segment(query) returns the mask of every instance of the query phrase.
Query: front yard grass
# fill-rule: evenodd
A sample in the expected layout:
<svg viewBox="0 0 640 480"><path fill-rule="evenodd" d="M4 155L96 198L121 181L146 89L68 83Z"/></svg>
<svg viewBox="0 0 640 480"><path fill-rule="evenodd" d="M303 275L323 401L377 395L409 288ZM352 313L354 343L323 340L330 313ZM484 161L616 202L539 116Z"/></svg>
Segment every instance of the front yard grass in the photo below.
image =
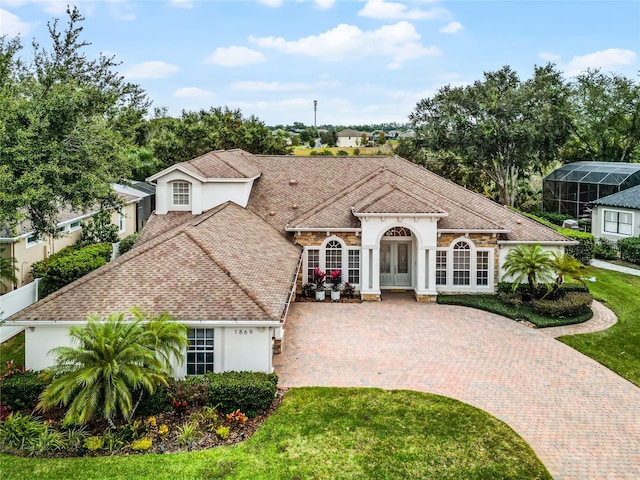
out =
<svg viewBox="0 0 640 480"><path fill-rule="evenodd" d="M596 299L602 302L609 308L614 311L618 318L618 322L610 328L601 332L561 337L559 340L601 363L636 385L640 387L640 277L592 267L586 269L585 277L596 276L596 283L589 283L590 291Z"/></svg>
<svg viewBox="0 0 640 480"><path fill-rule="evenodd" d="M503 301L496 295L487 294L477 295L468 294L466 295L438 295L437 300L438 304L444 304L457 305L475 308L497 314L516 320L524 319L532 323L538 327L549 327L581 323L588 320L592 317L593 313L590 311L584 314L569 318L556 318L540 314L527 304L522 304L519 308Z"/></svg>
<svg viewBox="0 0 640 480"><path fill-rule="evenodd" d="M296 478L333 479L406 479L427 478L450 479L551 479L550 475L525 441L505 424L485 412L452 399L419 392L345 388L314 388L290 389L279 408L252 437L242 444L188 453L87 458L51 459L26 458L0 455L0 468L4 480L29 478L38 479L60 478L71 479L122 478L153 479L231 478L236 479L289 479Z"/></svg>

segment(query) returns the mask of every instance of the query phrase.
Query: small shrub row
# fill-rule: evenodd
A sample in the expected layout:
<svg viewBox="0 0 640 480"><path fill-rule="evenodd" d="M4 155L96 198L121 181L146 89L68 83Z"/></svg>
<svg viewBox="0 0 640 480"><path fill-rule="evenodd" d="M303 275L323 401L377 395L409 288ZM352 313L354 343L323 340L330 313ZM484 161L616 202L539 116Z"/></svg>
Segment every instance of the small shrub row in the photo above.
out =
<svg viewBox="0 0 640 480"><path fill-rule="evenodd" d="M41 278L40 289L41 297L47 296L81 277L105 264L110 260L112 252L112 245L109 243L100 243L81 248L68 247L53 255L41 261L34 263L32 270L32 276Z"/></svg>
<svg viewBox="0 0 640 480"><path fill-rule="evenodd" d="M244 372L209 373L205 375L208 381L209 393L209 405L219 406L222 412L232 412L238 410L253 415L269 407L273 401L276 393L278 378L276 374L267 374L259 372Z"/></svg>
<svg viewBox="0 0 640 480"><path fill-rule="evenodd" d="M587 313L589 310L589 306L593 299L591 293L576 291L568 292L558 298L552 299L547 299L534 300L532 302L534 310L544 315L550 316L554 318L564 318L573 317Z"/></svg>
<svg viewBox="0 0 640 480"><path fill-rule="evenodd" d="M629 238L622 239L618 241L618 246L620 253L621 259L635 264L640 264L640 237L635 237Z"/></svg>
<svg viewBox="0 0 640 480"><path fill-rule="evenodd" d="M45 387L45 383L40 377L38 372L30 371L15 373L0 380L0 389L2 402L15 412L23 410L32 410L35 406L40 395Z"/></svg>
<svg viewBox="0 0 640 480"><path fill-rule="evenodd" d="M618 255L618 248L616 243L600 237L595 245L594 254L596 258L607 260L617 259Z"/></svg>

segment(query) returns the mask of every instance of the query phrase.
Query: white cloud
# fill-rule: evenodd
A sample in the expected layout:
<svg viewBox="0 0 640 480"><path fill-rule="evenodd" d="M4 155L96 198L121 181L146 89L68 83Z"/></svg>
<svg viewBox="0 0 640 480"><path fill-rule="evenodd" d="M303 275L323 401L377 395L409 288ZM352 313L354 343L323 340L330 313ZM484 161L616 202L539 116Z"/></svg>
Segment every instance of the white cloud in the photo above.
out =
<svg viewBox="0 0 640 480"><path fill-rule="evenodd" d="M283 5L283 0L259 0L259 2L269 7L276 8L277 8Z"/></svg>
<svg viewBox="0 0 640 480"><path fill-rule="evenodd" d="M131 3L124 0L106 0L109 6L109 10L113 18L120 21L131 21L135 20L136 16L134 12L134 9Z"/></svg>
<svg viewBox="0 0 640 480"><path fill-rule="evenodd" d="M575 56L565 65L565 74L571 76L576 75L590 68L594 69L597 68L607 69L621 65L628 65L634 63L637 57L636 53L632 50L611 48L606 50L595 52L581 56Z"/></svg>
<svg viewBox="0 0 640 480"><path fill-rule="evenodd" d="M335 0L314 0L316 4L320 9L325 10L332 8L335 2Z"/></svg>
<svg viewBox="0 0 640 480"><path fill-rule="evenodd" d="M538 57L543 60L551 62L557 62L561 60L561 56L560 55L549 52L542 52L538 54Z"/></svg>
<svg viewBox="0 0 640 480"><path fill-rule="evenodd" d="M440 29L440 32L450 34L455 34L460 31L464 28L462 24L456 21L452 22L451 22Z"/></svg>
<svg viewBox="0 0 640 480"><path fill-rule="evenodd" d="M123 75L130 79L154 79L167 78L181 69L177 66L163 61L149 61L137 64L136 64L126 69Z"/></svg>
<svg viewBox="0 0 640 480"><path fill-rule="evenodd" d="M391 62L386 67L392 69L400 67L404 61L423 56L439 56L442 52L436 47L424 47L420 42L421 38L414 26L405 21L392 25L385 25L376 30L364 31L353 25L341 24L334 28L318 35L313 35L292 41L288 41L281 37L250 37L250 41L261 47L272 48L284 53L305 55L328 61L354 60L372 56L391 57Z"/></svg>
<svg viewBox="0 0 640 480"><path fill-rule="evenodd" d="M211 98L215 95L212 92L202 89L195 87L183 87L185 88L180 88L174 91L173 96L177 98L185 98L204 99Z"/></svg>
<svg viewBox="0 0 640 480"><path fill-rule="evenodd" d="M449 12L446 9L439 7L428 10L410 9L405 4L394 2L388 2L384 0L368 0L364 7L357 13L360 16L377 19L387 20L406 19L404 20L435 19Z"/></svg>
<svg viewBox="0 0 640 480"><path fill-rule="evenodd" d="M30 31L33 25L22 21L18 16L4 9L0 9L0 25L2 26L0 34L9 36L10 37L14 37L20 35L24 36Z"/></svg>
<svg viewBox="0 0 640 480"><path fill-rule="evenodd" d="M171 5L178 8L185 8L189 9L193 7L193 0L170 0Z"/></svg>
<svg viewBox="0 0 640 480"><path fill-rule="evenodd" d="M237 91L258 92L285 92L304 91L322 89L332 89L341 87L343 83L336 81L329 81L323 80L315 83L304 83L284 82L274 81L270 82L262 81L241 81L233 82L230 88Z"/></svg>
<svg viewBox="0 0 640 480"><path fill-rule="evenodd" d="M229 47L220 47L215 50L212 55L205 60L205 63L213 64L228 67L246 66L266 62L267 58L260 52L243 46L231 46Z"/></svg>

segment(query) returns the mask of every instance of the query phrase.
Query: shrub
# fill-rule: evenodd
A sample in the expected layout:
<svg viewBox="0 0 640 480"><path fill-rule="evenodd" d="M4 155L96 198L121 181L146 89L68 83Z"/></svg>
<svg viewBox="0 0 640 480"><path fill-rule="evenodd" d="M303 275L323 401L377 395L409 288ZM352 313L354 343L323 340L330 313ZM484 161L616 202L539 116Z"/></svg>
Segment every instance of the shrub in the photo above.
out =
<svg viewBox="0 0 640 480"><path fill-rule="evenodd" d="M86 438L84 442L84 446L88 451L94 452L103 448L104 444L104 438L101 436L91 436Z"/></svg>
<svg viewBox="0 0 640 480"><path fill-rule="evenodd" d="M309 154L311 156L316 156L320 154L316 151L316 150L312 150Z"/></svg>
<svg viewBox="0 0 640 480"><path fill-rule="evenodd" d="M40 289L40 293L42 297L46 296L54 292L105 264L110 260L112 252L112 246L108 243L94 244L80 249L74 248L64 249L60 252L34 264L32 268L32 276L41 278Z"/></svg>
<svg viewBox="0 0 640 480"><path fill-rule="evenodd" d="M88 436L84 427L75 427L68 430L66 436L66 443L69 448L76 449L84 445L84 443L87 437Z"/></svg>
<svg viewBox="0 0 640 480"><path fill-rule="evenodd" d="M20 372L0 380L0 390L2 393L2 401L6 404L14 411L33 409L39 397L46 385L37 372L31 371Z"/></svg>
<svg viewBox="0 0 640 480"><path fill-rule="evenodd" d="M538 211L534 212L536 216L548 221L558 226L562 226L565 220L573 219L572 215L568 215L555 212L542 212Z"/></svg>
<svg viewBox="0 0 640 480"><path fill-rule="evenodd" d="M131 250L133 247L139 236L139 233L134 233L126 237L119 242L119 252L121 255Z"/></svg>
<svg viewBox="0 0 640 480"><path fill-rule="evenodd" d="M343 150L338 150L336 153L337 156L347 156L350 154L347 151Z"/></svg>
<svg viewBox="0 0 640 480"><path fill-rule="evenodd" d="M218 437L222 439L227 439L229 436L230 432L230 428L226 426L221 426L217 428L215 432Z"/></svg>
<svg viewBox="0 0 640 480"><path fill-rule="evenodd" d="M51 452L55 452L64 449L67 445L64 436L58 432L45 427L44 431L43 431L26 446L26 449L31 452L41 454Z"/></svg>
<svg viewBox="0 0 640 480"><path fill-rule="evenodd" d="M124 446L125 442L121 436L116 432L110 430L106 430L103 436L103 445L106 450L112 453L114 450L118 450Z"/></svg>
<svg viewBox="0 0 640 480"><path fill-rule="evenodd" d="M640 264L640 237L635 237L633 238L628 238L622 239L618 241L618 247L621 255L621 259L635 264Z"/></svg>
<svg viewBox="0 0 640 480"><path fill-rule="evenodd" d="M222 412L232 412L238 409L249 414L254 414L269 407L273 401L276 391L278 378L276 374L267 374L259 372L244 372L209 373L205 375L209 384L209 405L218 405Z"/></svg>
<svg viewBox="0 0 640 480"><path fill-rule="evenodd" d="M46 431L46 427L42 421L29 415L24 415L20 413L12 413L0 425L0 449L7 450L24 449L36 440L42 432Z"/></svg>
<svg viewBox="0 0 640 480"><path fill-rule="evenodd" d="M180 401L186 401L188 405L197 406L202 406L207 404L209 395L208 382L206 378L201 376L190 376L183 380L169 380L169 396L171 400Z"/></svg>
<svg viewBox="0 0 640 480"><path fill-rule="evenodd" d="M178 443L183 446L189 445L195 442L199 434L198 429L198 424L194 422L188 422L177 428L178 432L177 437Z"/></svg>
<svg viewBox="0 0 640 480"><path fill-rule="evenodd" d="M594 254L596 258L608 260L612 260L617 258L618 254L618 249L616 243L610 241L602 237L598 239L598 240L595 246Z"/></svg>
<svg viewBox="0 0 640 480"><path fill-rule="evenodd" d="M80 242L82 246L101 243L114 243L118 241L118 228L115 224L111 223L111 211L103 210L99 210L83 227Z"/></svg>
<svg viewBox="0 0 640 480"><path fill-rule="evenodd" d="M148 437L144 437L144 438L136 440L134 440L131 444L131 449L135 451L146 451L150 449L152 445L152 439Z"/></svg>
<svg viewBox="0 0 640 480"><path fill-rule="evenodd" d="M353 153L351 153L355 156L356 156L360 155L361 151L359 147L358 149L357 147L353 149Z"/></svg>
<svg viewBox="0 0 640 480"><path fill-rule="evenodd" d="M142 398L136 412L142 416L149 416L158 414L170 410L172 407L170 394L168 388L161 384L155 387L154 393L150 394L145 390L142 394ZM134 399L139 398L141 391L136 391L132 396Z"/></svg>
<svg viewBox="0 0 640 480"><path fill-rule="evenodd" d="M557 318L574 317L588 312L590 303L593 299L590 293L586 292L575 291L573 292L567 292L562 296L556 299L533 300L533 306L534 310L542 314Z"/></svg>

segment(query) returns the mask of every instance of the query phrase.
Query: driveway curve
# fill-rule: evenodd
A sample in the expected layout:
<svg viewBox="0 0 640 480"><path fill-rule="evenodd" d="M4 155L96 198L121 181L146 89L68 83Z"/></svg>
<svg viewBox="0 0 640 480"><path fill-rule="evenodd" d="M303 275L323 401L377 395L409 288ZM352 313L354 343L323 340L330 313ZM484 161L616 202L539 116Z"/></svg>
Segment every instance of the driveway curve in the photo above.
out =
<svg viewBox="0 0 640 480"><path fill-rule="evenodd" d="M404 295L379 302L355 304L303 303L292 304L286 325L283 353L274 357L275 368L283 386L347 386L418 390L451 397L485 410L509 425L528 442L554 478L568 480L603 479L640 479L640 389L598 363L545 334L500 316L464 307L417 303Z"/></svg>

